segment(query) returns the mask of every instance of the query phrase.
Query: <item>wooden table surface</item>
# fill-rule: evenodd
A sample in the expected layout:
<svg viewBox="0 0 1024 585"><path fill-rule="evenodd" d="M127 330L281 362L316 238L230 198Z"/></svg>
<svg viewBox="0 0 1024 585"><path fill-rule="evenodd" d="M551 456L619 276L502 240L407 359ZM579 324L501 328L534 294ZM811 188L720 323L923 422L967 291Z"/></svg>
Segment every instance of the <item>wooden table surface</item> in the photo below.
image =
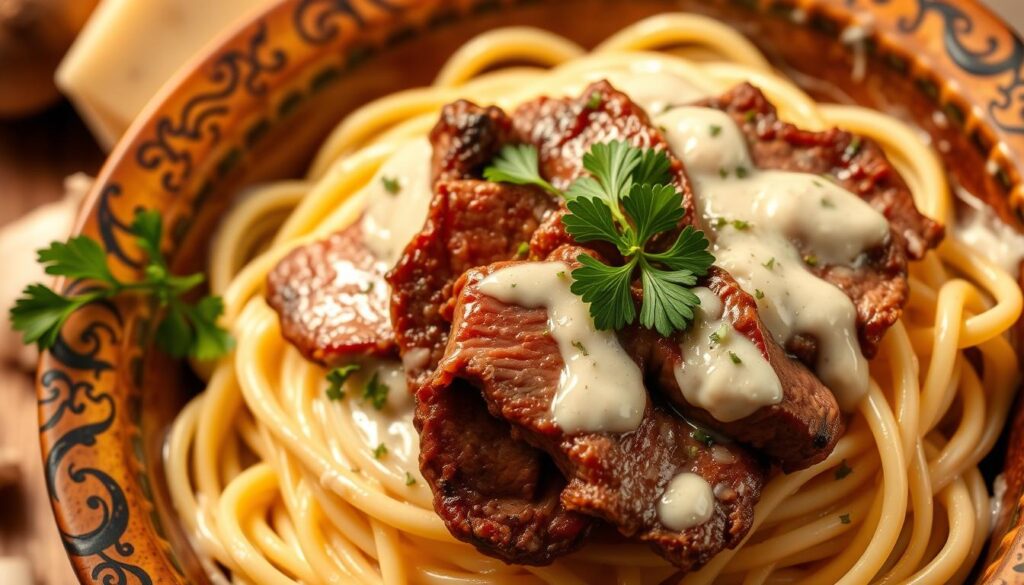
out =
<svg viewBox="0 0 1024 585"><path fill-rule="evenodd" d="M35 573L36 582L41 585L61 585L77 583L63 548L52 515L43 476L37 434L36 402L32 376L10 363L0 364L0 447L14 450L18 454L22 481L0 491L0 556L22 556L28 559ZM41 204L62 197L64 176L80 171L95 175L104 157L68 104L61 104L39 116L15 122L0 122L0 225L5 224ZM3 307L0 326L7 327L7 307Z"/></svg>

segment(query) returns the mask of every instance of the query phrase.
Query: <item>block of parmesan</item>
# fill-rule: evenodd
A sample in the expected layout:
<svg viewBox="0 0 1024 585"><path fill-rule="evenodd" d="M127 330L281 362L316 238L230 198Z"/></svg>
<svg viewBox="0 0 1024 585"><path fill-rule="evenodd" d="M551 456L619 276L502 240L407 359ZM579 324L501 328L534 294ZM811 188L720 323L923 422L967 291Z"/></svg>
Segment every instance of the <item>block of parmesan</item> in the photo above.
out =
<svg viewBox="0 0 1024 585"><path fill-rule="evenodd" d="M144 106L181 67L219 36L229 32L250 13L275 0L103 0L93 14L56 71L56 84L73 102L101 145L109 150Z"/></svg>

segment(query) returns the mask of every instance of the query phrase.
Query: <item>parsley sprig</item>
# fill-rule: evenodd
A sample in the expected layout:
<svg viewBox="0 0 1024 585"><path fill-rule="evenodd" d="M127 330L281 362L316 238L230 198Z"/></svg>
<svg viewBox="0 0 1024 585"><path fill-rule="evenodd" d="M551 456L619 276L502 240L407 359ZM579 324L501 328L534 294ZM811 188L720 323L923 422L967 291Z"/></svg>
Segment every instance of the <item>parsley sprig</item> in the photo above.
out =
<svg viewBox="0 0 1024 585"><path fill-rule="evenodd" d="M205 281L201 273L184 276L173 275L160 249L163 228L161 216L155 211L140 211L135 216L131 229L137 244L147 257L141 281L123 281L114 276L108 266L105 252L98 242L87 236L76 236L65 243L54 242L48 247L38 251L38 262L44 266L46 274L88 281L77 293L63 295L40 283L28 285L9 313L14 330L22 332L24 344L36 343L41 350L51 348L56 342L65 323L71 315L86 305L126 294L137 294L149 299L161 316L154 335L155 342L160 349L175 357L191 356L202 360L213 359L227 353L233 346L233 338L216 323L224 309L221 297L206 296L193 303L185 300L184 296Z"/></svg>
<svg viewBox="0 0 1024 585"><path fill-rule="evenodd" d="M537 186L565 197L569 211L562 220L567 231L580 243L601 241L613 244L625 260L622 265L609 265L585 253L576 258L581 266L572 271L572 291L588 303L596 326L601 329L621 329L637 320L637 311L631 293L631 286L638 272L643 292L643 299L639 315L640 324L667 336L688 327L700 302L691 289L714 261L703 232L688 226L679 232L671 246L661 251L652 250L650 244L655 235L675 230L684 215L682 195L671 183L669 159L663 151L635 148L622 141L596 144L582 157L583 168L590 174L578 179L562 194L539 175L536 148L521 145L505 147L484 174L488 180Z"/></svg>

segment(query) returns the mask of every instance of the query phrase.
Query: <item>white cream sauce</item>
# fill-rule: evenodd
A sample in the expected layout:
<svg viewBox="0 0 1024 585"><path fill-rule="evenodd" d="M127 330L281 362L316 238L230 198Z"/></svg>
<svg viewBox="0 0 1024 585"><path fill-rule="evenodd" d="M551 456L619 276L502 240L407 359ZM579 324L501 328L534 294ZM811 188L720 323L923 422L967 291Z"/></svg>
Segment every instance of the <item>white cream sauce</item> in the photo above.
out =
<svg viewBox="0 0 1024 585"><path fill-rule="evenodd" d="M1024 236L1006 224L981 200L961 190L957 197L964 202L966 209L959 213L952 231L955 238L1003 269L1015 277L1019 274L1021 262L1024 258Z"/></svg>
<svg viewBox="0 0 1024 585"><path fill-rule="evenodd" d="M398 261L405 247L422 228L425 222L433 192L431 180L431 145L426 137L413 140L397 149L384 163L362 193L366 197L367 205L362 221L366 243L370 250L390 267Z"/></svg>
<svg viewBox="0 0 1024 585"><path fill-rule="evenodd" d="M696 288L695 292L701 301L695 320L680 346L683 358L681 363L675 370L675 378L687 402L706 410L717 420L728 422L744 418L762 407L779 403L782 398L781 383L771 366L752 342L734 329L723 317L723 302L708 288Z"/></svg>
<svg viewBox="0 0 1024 585"><path fill-rule="evenodd" d="M752 164L742 132L727 114L711 108L680 107L655 117L655 122L664 128L673 151L681 157L693 182L698 210L710 233L717 264L730 272L747 292L756 296L762 320L781 345L802 333L818 340L819 353L816 372L846 410L852 409L867 390L868 368L858 344L854 305L840 289L809 272L807 264L856 265L865 250L884 241L890 232L885 218L858 197L826 179L813 174L757 170ZM802 257L796 244L813 252L812 256Z"/></svg>
<svg viewBox="0 0 1024 585"><path fill-rule="evenodd" d="M657 509L659 519L664 526L670 530L681 531L707 522L714 512L715 497L712 489L708 482L698 475L690 472L685 472L679 474L671 480L658 502Z"/></svg>
<svg viewBox="0 0 1024 585"><path fill-rule="evenodd" d="M691 103L706 97L706 93L680 77L662 72L631 71L629 72L611 72L604 76L614 87L629 96L633 102L640 106L651 116L655 116L681 104Z"/></svg>
<svg viewBox="0 0 1024 585"><path fill-rule="evenodd" d="M405 372L401 363L394 360L372 360L364 363L360 371L355 374L346 385L346 390L351 397L349 401L353 422L359 430L361 442L373 448L379 445L386 446L386 454L380 458L382 463L408 471L418 481L422 481L418 472L419 439L413 424L414 401L406 386ZM388 387L387 401L382 409L377 410L371 404L360 399L359 394L374 374Z"/></svg>
<svg viewBox="0 0 1024 585"><path fill-rule="evenodd" d="M628 432L636 429L641 421L647 398L647 394L639 368L625 352L613 332L597 330L589 313L588 305L570 290L569 266L561 262L541 262L515 265L497 271L485 278L478 287L482 293L503 302L529 308L547 308L549 331L558 345L564 366L552 406L552 419L564 432Z"/></svg>

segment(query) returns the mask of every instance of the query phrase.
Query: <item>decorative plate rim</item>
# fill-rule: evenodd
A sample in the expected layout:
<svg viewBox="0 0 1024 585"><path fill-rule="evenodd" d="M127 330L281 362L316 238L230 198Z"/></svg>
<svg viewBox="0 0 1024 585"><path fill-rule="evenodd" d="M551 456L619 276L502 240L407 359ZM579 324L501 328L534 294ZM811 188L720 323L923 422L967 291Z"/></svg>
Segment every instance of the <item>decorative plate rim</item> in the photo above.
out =
<svg viewBox="0 0 1024 585"><path fill-rule="evenodd" d="M277 0L221 36L190 61L144 109L108 157L72 230L101 240L116 274L127 275L139 269L138 252L128 233L128 212L140 206L160 210L166 221L165 249L176 250L203 204L266 132L267 125L287 120L306 98L342 77L368 53L426 27L437 26L464 12L502 9L518 0ZM55 347L41 356L37 378L41 447L51 502L63 542L81 583L125 584L184 583L189 581L156 513L143 455L140 424L143 350L136 342L148 328L146 308L121 301L84 310L73 316ZM965 131L974 132L1020 221L1024 221L1024 43L993 11L975 0L704 0L709 3L732 3L764 10L785 6L849 24L853 11L874 17L872 40L902 54L909 64L938 77L939 101L960 107ZM925 19L942 19L943 52L907 48ZM985 572L985 579L1006 575L1000 561L1014 548L1024 551L1024 538L1013 529L1000 545L1002 553ZM961 83L968 78L995 96L980 113L977 100L964 98L977 88ZM966 37L980 31L991 40L988 49L975 49ZM1000 39L1009 41L1009 52L1003 55L996 46ZM277 96L269 89L278 87L291 88ZM60 282L71 290L81 283Z"/></svg>

